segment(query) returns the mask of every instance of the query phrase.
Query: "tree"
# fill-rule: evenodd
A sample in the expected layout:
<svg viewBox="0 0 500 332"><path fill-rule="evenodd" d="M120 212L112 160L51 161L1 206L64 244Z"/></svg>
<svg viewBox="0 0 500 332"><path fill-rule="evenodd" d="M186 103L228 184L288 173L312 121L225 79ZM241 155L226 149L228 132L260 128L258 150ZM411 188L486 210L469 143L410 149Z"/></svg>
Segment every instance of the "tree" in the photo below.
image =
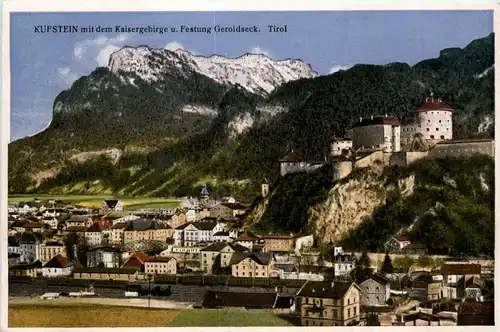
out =
<svg viewBox="0 0 500 332"><path fill-rule="evenodd" d="M400 256L395 258L394 261L394 266L396 266L404 270L404 271L408 271L410 267L414 265L415 264L415 260L410 256L406 255L402 257Z"/></svg>
<svg viewBox="0 0 500 332"><path fill-rule="evenodd" d="M426 255L420 255L417 259L417 265L420 267L427 267L431 266L433 262L431 257L430 257Z"/></svg>
<svg viewBox="0 0 500 332"><path fill-rule="evenodd" d="M381 269L381 272L388 274L392 273L394 272L394 268L392 264L392 261L388 253L386 253L384 260L383 265Z"/></svg>
<svg viewBox="0 0 500 332"><path fill-rule="evenodd" d="M372 272L371 265L371 261L366 251L365 250L355 264L355 267L351 273L352 278L358 283L363 281L365 279L370 276Z"/></svg>

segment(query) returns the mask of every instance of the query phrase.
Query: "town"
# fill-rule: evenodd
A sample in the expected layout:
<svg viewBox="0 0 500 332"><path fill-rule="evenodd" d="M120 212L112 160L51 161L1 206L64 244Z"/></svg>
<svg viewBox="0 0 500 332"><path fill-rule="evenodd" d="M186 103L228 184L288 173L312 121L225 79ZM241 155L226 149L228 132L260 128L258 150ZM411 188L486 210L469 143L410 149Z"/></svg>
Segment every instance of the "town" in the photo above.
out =
<svg viewBox="0 0 500 332"><path fill-rule="evenodd" d="M118 197L104 200L99 207L84 207L54 199L25 201L9 205L8 252L10 297L28 293L48 298L96 296L112 289L110 297L142 297L187 303L190 308L201 310L205 308L243 308L283 313L295 318L297 326L340 326L493 325L494 261L491 257L453 257L430 255L420 243L411 243L406 235L394 234L386 239L385 253L347 252L338 244L330 242L325 250L320 250L314 234L258 234L247 229L244 220L250 208L233 197L214 197L206 186L201 186L198 197L184 197L176 208L148 208L129 210ZM494 157L494 140L488 139L453 140L451 123L452 109L441 100L430 96L416 112L413 122L402 124L397 118L385 115L361 119L343 137L332 140L329 160L320 162L308 161L294 150L279 160L281 176L300 171L312 172L327 162L332 165L337 180L345 178L356 168L372 167L378 164L403 166L422 158L434 158L482 153ZM273 192L267 180L262 180L261 197L267 198ZM64 287L81 289L68 294L58 290Z"/></svg>

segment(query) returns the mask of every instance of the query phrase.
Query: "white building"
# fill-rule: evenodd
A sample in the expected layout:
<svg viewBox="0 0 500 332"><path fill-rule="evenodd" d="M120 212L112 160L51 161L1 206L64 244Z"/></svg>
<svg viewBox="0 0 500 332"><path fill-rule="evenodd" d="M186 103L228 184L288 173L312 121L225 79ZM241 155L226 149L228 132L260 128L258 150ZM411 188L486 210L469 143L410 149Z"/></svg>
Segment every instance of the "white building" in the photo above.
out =
<svg viewBox="0 0 500 332"><path fill-rule="evenodd" d="M280 159L280 173L282 177L289 173L293 173L305 171L308 172L315 170L323 166L325 162L317 161L308 161L303 158L296 152L293 151Z"/></svg>
<svg viewBox="0 0 500 332"><path fill-rule="evenodd" d="M356 261L355 256L348 254L339 254L335 256L334 274L336 278L337 277L348 275L355 267L355 263Z"/></svg>
<svg viewBox="0 0 500 332"><path fill-rule="evenodd" d="M334 138L331 143L330 148L330 154L332 157L342 155L343 150L351 150L353 146L353 141L349 138Z"/></svg>
<svg viewBox="0 0 500 332"><path fill-rule="evenodd" d="M401 150L400 137L400 133L401 127L400 122L396 117L384 115L386 116L373 116L369 118L362 119L353 126L353 141L352 145L354 150L381 150L385 152L397 152Z"/></svg>
<svg viewBox="0 0 500 332"><path fill-rule="evenodd" d="M85 232L85 243L89 246L97 246L102 244L103 242L103 233L100 226L98 222L95 222L93 225L88 228Z"/></svg>
<svg viewBox="0 0 500 332"><path fill-rule="evenodd" d="M45 277L55 277L70 276L74 267L73 263L65 256L60 254L55 256L48 262L42 267L42 275Z"/></svg>
<svg viewBox="0 0 500 332"><path fill-rule="evenodd" d="M402 128L401 134L404 144L409 145L415 134L419 133L422 134L425 139L438 141L443 140L450 140L453 138L452 131L452 108L440 99L431 97L426 99L423 105L416 110L414 117L407 122Z"/></svg>
<svg viewBox="0 0 500 332"><path fill-rule="evenodd" d="M21 262L26 263L32 263L41 259L41 248L42 240L41 242L42 237L40 233L23 232L21 236L20 243L20 258Z"/></svg>

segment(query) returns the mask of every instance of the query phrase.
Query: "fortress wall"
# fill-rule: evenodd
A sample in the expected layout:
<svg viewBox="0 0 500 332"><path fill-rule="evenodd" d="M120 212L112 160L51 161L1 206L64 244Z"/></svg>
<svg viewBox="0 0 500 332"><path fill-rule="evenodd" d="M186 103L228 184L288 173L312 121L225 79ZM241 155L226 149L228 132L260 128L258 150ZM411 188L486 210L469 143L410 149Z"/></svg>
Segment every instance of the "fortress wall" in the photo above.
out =
<svg viewBox="0 0 500 332"><path fill-rule="evenodd" d="M374 151L374 152L362 158L355 161L355 167L359 168L370 167L373 165L376 160L379 160L382 164L384 161L384 155L383 151Z"/></svg>
<svg viewBox="0 0 500 332"><path fill-rule="evenodd" d="M479 140L475 141L471 140L469 141L462 141L452 142L441 144L437 144L434 148L430 150L428 156L432 158L436 158L452 156L458 157L463 156L471 156L475 154L485 154L494 157L494 140Z"/></svg>

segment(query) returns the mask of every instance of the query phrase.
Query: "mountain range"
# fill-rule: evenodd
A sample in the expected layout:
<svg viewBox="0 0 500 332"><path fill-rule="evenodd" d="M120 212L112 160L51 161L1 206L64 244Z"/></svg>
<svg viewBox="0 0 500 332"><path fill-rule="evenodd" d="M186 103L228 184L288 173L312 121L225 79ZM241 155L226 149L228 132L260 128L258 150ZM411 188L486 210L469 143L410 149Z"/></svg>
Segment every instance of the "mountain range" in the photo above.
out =
<svg viewBox="0 0 500 332"><path fill-rule="evenodd" d="M413 66L403 63L392 63L385 65L360 65L328 75L318 75L309 64L297 59L275 61L261 54L246 54L234 59L215 55L208 57L194 55L184 50L171 51L143 46L122 48L111 55L108 64L75 81L69 89L61 92L54 101L52 122L44 132L12 142L9 146L9 193L22 193L31 191L57 193L113 193L117 195L148 195L163 196L196 194L203 182L218 195L257 195L261 178L275 179L278 175L278 159L292 148L301 152L304 157L323 160L328 153L330 138L343 134L358 117L388 113L404 119L432 92L454 107L454 138L493 134L494 108L494 34L475 40L463 49L453 48L443 50L438 58L425 60Z"/></svg>

